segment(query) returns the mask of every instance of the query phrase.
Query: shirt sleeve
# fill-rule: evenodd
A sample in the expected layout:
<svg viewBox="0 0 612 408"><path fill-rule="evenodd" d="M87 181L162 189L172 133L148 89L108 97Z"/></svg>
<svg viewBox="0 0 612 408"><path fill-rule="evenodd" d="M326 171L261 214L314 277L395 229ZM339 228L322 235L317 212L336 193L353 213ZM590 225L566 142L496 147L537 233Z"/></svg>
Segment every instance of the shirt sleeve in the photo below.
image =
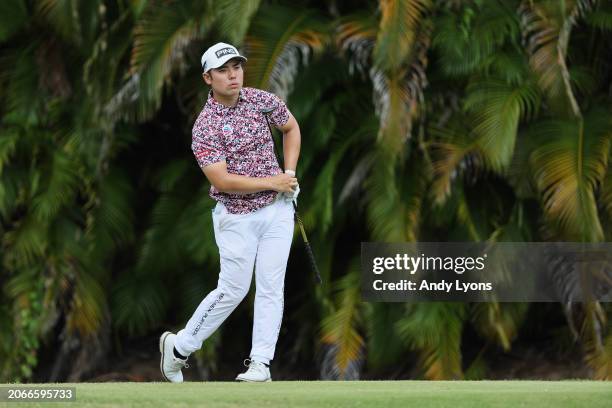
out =
<svg viewBox="0 0 612 408"><path fill-rule="evenodd" d="M274 94L268 93L270 101L270 105L276 109L270 114L270 123L276 127L284 126L288 122L289 118L289 111L284 101Z"/></svg>
<svg viewBox="0 0 612 408"><path fill-rule="evenodd" d="M206 128L197 120L192 131L192 150L197 161L200 167L203 168L209 165L225 160L226 157L225 146L219 135L214 132L206 131Z"/></svg>

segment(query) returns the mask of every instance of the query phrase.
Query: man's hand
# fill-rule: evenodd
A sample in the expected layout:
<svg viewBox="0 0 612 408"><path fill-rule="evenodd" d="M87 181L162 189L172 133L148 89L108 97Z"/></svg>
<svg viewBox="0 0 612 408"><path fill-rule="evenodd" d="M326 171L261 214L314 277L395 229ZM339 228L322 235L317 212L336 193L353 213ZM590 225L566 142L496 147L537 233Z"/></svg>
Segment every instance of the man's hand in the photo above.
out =
<svg viewBox="0 0 612 408"><path fill-rule="evenodd" d="M287 192L283 193L283 198L287 201L296 201L298 196L300 192L300 188L298 183L295 188L292 192Z"/></svg>
<svg viewBox="0 0 612 408"><path fill-rule="evenodd" d="M292 191L283 193L283 198L287 201L296 201L300 191L299 182ZM290 169L286 169L284 174L287 174L293 177L296 175L295 171Z"/></svg>
<svg viewBox="0 0 612 408"><path fill-rule="evenodd" d="M271 185L271 189L278 192L283 193L293 193L295 188L299 185L296 178L284 173L280 173L280 174L267 178Z"/></svg>

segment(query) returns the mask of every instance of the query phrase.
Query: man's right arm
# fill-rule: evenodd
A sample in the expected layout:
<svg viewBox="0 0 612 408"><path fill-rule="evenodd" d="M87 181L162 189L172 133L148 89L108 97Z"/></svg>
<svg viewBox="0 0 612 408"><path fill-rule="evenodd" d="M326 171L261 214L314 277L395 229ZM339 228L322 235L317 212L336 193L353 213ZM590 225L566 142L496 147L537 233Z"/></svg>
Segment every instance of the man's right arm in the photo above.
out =
<svg viewBox="0 0 612 408"><path fill-rule="evenodd" d="M279 192L292 192L297 184L297 179L284 173L281 173L275 176L267 177L263 178L238 175L227 172L227 164L224 160L206 166L201 168L209 181L218 191L227 193L238 194L248 194L262 191L271 190Z"/></svg>

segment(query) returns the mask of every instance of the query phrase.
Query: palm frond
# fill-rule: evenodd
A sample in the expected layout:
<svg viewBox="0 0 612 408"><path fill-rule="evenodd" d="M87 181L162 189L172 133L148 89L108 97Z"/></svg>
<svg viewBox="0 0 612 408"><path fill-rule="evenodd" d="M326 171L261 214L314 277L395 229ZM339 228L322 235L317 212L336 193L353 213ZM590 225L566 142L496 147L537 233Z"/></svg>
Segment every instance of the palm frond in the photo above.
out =
<svg viewBox="0 0 612 408"><path fill-rule="evenodd" d="M152 214L151 222L149 227L146 231L143 238L142 244L138 251L136 268L140 271L167 271L174 270L180 267L186 260L182 255L183 248L182 243L177 241L173 236L173 232L176 227L176 223L192 198L191 196L170 192L162 194L155 204Z"/></svg>
<svg viewBox="0 0 612 408"><path fill-rule="evenodd" d="M0 42L6 41L8 39L24 27L25 24L28 20L28 11L27 6L24 0L7 0L0 3Z"/></svg>
<svg viewBox="0 0 612 408"><path fill-rule="evenodd" d="M11 214L24 203L25 199L23 192L23 186L27 185L29 178L27 172L22 170L24 169L9 167L0 174L0 221L8 223L11 218Z"/></svg>
<svg viewBox="0 0 612 408"><path fill-rule="evenodd" d="M593 378L599 380L610 380L612 377L612 336L607 331L607 317L601 303L597 302L585 302L574 306L574 311L580 317L578 334L583 347L585 360L594 371Z"/></svg>
<svg viewBox="0 0 612 408"><path fill-rule="evenodd" d="M35 48L39 44L35 43L23 49L19 50L7 50L6 54L0 58L0 77L2 81L7 83L6 88L6 108L10 113L14 121L18 120L23 123L32 124L39 119L33 113L41 107L43 102L39 86L39 71L35 57Z"/></svg>
<svg viewBox="0 0 612 408"><path fill-rule="evenodd" d="M608 217L612 219L612 167L608 166L599 191L598 202L603 208ZM610 160L608 157L608 161Z"/></svg>
<svg viewBox="0 0 612 408"><path fill-rule="evenodd" d="M609 381L612 379L612 334L609 334L605 339L603 343L596 352L587 353L586 357L587 363L594 369L593 378L594 380Z"/></svg>
<svg viewBox="0 0 612 408"><path fill-rule="evenodd" d="M130 12L126 9L109 27L101 32L93 44L91 53L83 64L83 80L86 92L95 103L96 107L96 116L102 116L104 112L99 112L113 95L120 80L122 66L121 62L130 49L132 41L133 22L130 18ZM104 115L105 123L110 119L114 120L117 116ZM112 129L112 123L106 127Z"/></svg>
<svg viewBox="0 0 612 408"><path fill-rule="evenodd" d="M530 129L530 133L539 138L543 142L533 152L530 159L536 184L541 196L545 214L549 220L558 225L567 237L581 241L594 242L601 240L603 235L595 200L595 190L602 180L606 172L610 145L610 128L608 116L600 110L591 111L584 121L550 121L539 124Z"/></svg>
<svg viewBox="0 0 612 408"><path fill-rule="evenodd" d="M324 19L312 12L279 6L266 6L260 8L254 18L245 40L246 55L249 59L245 77L245 85L263 89L267 89L285 100L292 89L294 79L300 64L307 64L311 54L321 52L329 39L328 28Z"/></svg>
<svg viewBox="0 0 612 408"><path fill-rule="evenodd" d="M406 1L402 0L379 0L379 6L381 15L373 57L376 65L384 72L395 72L401 69L413 51L418 37L418 31L421 25L424 16L432 6L432 2L429 0Z"/></svg>
<svg viewBox="0 0 612 408"><path fill-rule="evenodd" d="M335 32L335 39L337 48L348 58L348 68L350 73L360 72L364 77L368 71L371 65L373 49L374 49L378 29L376 20L372 14L363 13L344 17L338 23L338 27Z"/></svg>
<svg viewBox="0 0 612 408"><path fill-rule="evenodd" d="M371 160L377 164L364 182L364 186L366 190L368 207L367 213L368 217L368 225L372 235L375 240L390 242L404 242L406 239L407 230L403 216L398 217L398 214L404 214L404 207L400 197L398 184L400 179L396 175L396 168L395 161L390 158L379 151L373 151Z"/></svg>
<svg viewBox="0 0 612 408"><path fill-rule="evenodd" d="M108 103L106 110L109 114L118 115L122 110L132 107L132 118L143 120L150 117L160 106L163 86L170 82L172 73L176 70L183 71L187 68L185 56L188 45L195 39L203 35L213 17L206 14L205 2L196 2L188 0L177 0L170 6L163 6L155 1L148 4L134 30L134 44L131 56L131 75L125 84Z"/></svg>
<svg viewBox="0 0 612 408"><path fill-rule="evenodd" d="M487 77L499 78L507 84L519 86L529 83L531 76L530 68L528 64L528 60L522 50L518 49L507 50L503 49L495 52L493 56L483 63L483 74Z"/></svg>
<svg viewBox="0 0 612 408"><path fill-rule="evenodd" d="M444 127L432 125L429 130L433 140L430 143L430 151L432 159L433 182L431 188L431 193L433 200L436 204L443 204L450 195L452 182L460 175L461 171L469 167L476 167L482 160L475 141L476 138L472 135L466 125L465 121L460 121L455 118Z"/></svg>
<svg viewBox="0 0 612 408"><path fill-rule="evenodd" d="M63 38L76 44L80 44L83 40L82 23L82 16L80 14L80 2L77 0L39 0L36 5L36 11L49 22L55 31ZM94 1L99 4L99 0Z"/></svg>
<svg viewBox="0 0 612 408"><path fill-rule="evenodd" d="M106 294L98 279L91 275L91 271L84 270L83 265L72 265L75 276L74 292L70 308L67 314L67 319L66 324L69 332L78 331L82 337L87 337L93 335L99 328L106 314Z"/></svg>
<svg viewBox="0 0 612 408"><path fill-rule="evenodd" d="M497 344L507 351L511 348L512 341L517 337L519 329L528 309L528 304L524 303L509 303L490 302L486 303L476 303L471 305L472 310L471 317L474 327L482 336L488 340Z"/></svg>
<svg viewBox="0 0 612 408"><path fill-rule="evenodd" d="M474 113L474 120L476 124L474 131L478 138L477 143L485 164L499 173L508 166L513 156L517 132L520 120L535 116L540 104L539 94L537 88L529 83L518 86L510 86L501 81L488 80L477 82L468 87L468 95L466 99L466 108Z"/></svg>
<svg viewBox="0 0 612 408"><path fill-rule="evenodd" d="M73 158L58 148L53 154L52 160L48 167L43 173L43 179L40 187L41 191L32 199L32 210L34 215L40 220L47 221L54 217L62 207L73 199L79 184L79 176L76 171L78 167Z"/></svg>
<svg viewBox="0 0 612 408"><path fill-rule="evenodd" d="M145 333L149 329L159 327L160 323L164 321L164 316L170 301L167 288L160 276L153 276L149 274L130 271L122 274L112 289L111 294L111 309L114 325L118 328L130 335Z"/></svg>
<svg viewBox="0 0 612 408"><path fill-rule="evenodd" d="M529 163L529 159L532 152L539 145L538 140L523 132L519 132L516 140L514 153L506 175L508 181L512 186L517 197L523 199L528 199L537 198L537 191Z"/></svg>
<svg viewBox="0 0 612 408"><path fill-rule="evenodd" d="M601 30L605 30L609 31L612 30L612 8L609 2L601 1L596 3L596 7L589 13L585 17L586 22L591 25Z"/></svg>
<svg viewBox="0 0 612 408"><path fill-rule="evenodd" d="M462 376L460 347L463 324L466 317L467 305L459 303L438 302L436 303L418 303L408 305L405 316L395 324L398 335L413 349L420 352L422 357L421 362L425 377L429 379L460 379Z"/></svg>
<svg viewBox="0 0 612 408"><path fill-rule="evenodd" d="M452 77L463 76L478 72L484 72L489 65L494 64L499 57L504 44L513 42L519 30L518 22L513 12L507 9L513 6L502 4L507 2L491 2L487 3L463 2L459 10L449 9L441 12L435 23L437 28L432 42L433 48L439 52L439 64L443 72Z"/></svg>
<svg viewBox="0 0 612 408"><path fill-rule="evenodd" d="M334 204L335 200L334 193L334 187L335 175L338 169L338 166L346 151L352 143L352 139L346 139L338 147L334 148L331 156L320 171L312 194L318 199L309 207L308 216L304 221L306 225L317 225L319 233L324 237L327 233L333 221Z"/></svg>
<svg viewBox="0 0 612 408"><path fill-rule="evenodd" d="M5 263L17 269L32 265L43 256L48 245L47 236L47 225L40 222L37 218L30 214L20 219L12 229L5 233L2 241L3 247L9 249L4 256Z"/></svg>
<svg viewBox="0 0 612 408"><path fill-rule="evenodd" d="M414 116L417 105L417 101L413 97L404 79L405 72L394 73L388 76L373 68L370 73L373 86L373 96L376 113L380 120L380 126L378 139L381 147L387 151L396 155L401 155L403 144L410 138L412 127L412 117Z"/></svg>
<svg viewBox="0 0 612 408"><path fill-rule="evenodd" d="M2 138L0 138L0 174L2 176L3 168L9 164L9 160L15 151L17 143L20 137L20 134L17 129L2 129Z"/></svg>
<svg viewBox="0 0 612 408"><path fill-rule="evenodd" d="M524 1L520 7L521 21L532 68L538 77L539 85L548 97L549 102L557 113L578 117L582 115L571 86L570 77L566 62L569 39L573 26L592 6L593 0L579 0L560 2L545 0L539 1Z"/></svg>
<svg viewBox="0 0 612 408"><path fill-rule="evenodd" d="M210 198L208 194L208 185L204 185L192 198L181 214L176 223L174 231L170 233L175 237L174 241L180 245L180 252L186 258L192 261L197 265L201 265L206 262L206 267L213 267L217 270L218 260L218 249L213 238L212 240L213 230L211 212L215 204Z"/></svg>
<svg viewBox="0 0 612 408"><path fill-rule="evenodd" d="M132 201L134 197L134 192L127 180L127 176L118 170L113 170L104 177L94 198L93 208L91 209L85 234L92 242L96 253L107 255L115 249L130 242L134 238Z"/></svg>
<svg viewBox="0 0 612 408"><path fill-rule="evenodd" d="M400 194L401 200L404 204L405 232L407 242L414 242L418 241L423 215L427 201L427 193L433 174L432 164L421 149L415 149L404 171L404 175L399 179L403 180L400 184Z"/></svg>
<svg viewBox="0 0 612 408"><path fill-rule="evenodd" d="M425 72L428 64L427 54L430 42L431 28L429 20L421 22L412 49L412 58L403 67L391 72L382 71L378 66L373 66L369 73L373 86L373 94L375 110L380 120L379 141L384 149L402 158L402 145L409 139L412 129L412 121L419 113L419 109L424 103L424 90L428 84Z"/></svg>
<svg viewBox="0 0 612 408"><path fill-rule="evenodd" d="M232 44L237 45L241 44L253 17L253 16L258 9L260 4L260 0L235 1L231 0L216 0L213 5L217 23L219 26L221 35L227 37Z"/></svg>
<svg viewBox="0 0 612 408"><path fill-rule="evenodd" d="M397 303L368 303L370 307L366 308L366 313L365 317L367 332L367 349L368 365L374 368L381 368L387 366L392 366L397 363L398 357L407 349L404 343L395 331L395 323L402 318L404 311L404 305Z"/></svg>
<svg viewBox="0 0 612 408"><path fill-rule="evenodd" d="M332 314L323 319L322 326L321 341L326 344L336 347L334 355L335 359L334 364L337 369L338 378L343 378L349 365L353 362L363 359L363 347L365 343L363 338L359 331L362 320L362 315L360 301L360 286L359 282L358 261L352 261L350 272L342 278L335 284L338 291L337 300L337 308Z"/></svg>

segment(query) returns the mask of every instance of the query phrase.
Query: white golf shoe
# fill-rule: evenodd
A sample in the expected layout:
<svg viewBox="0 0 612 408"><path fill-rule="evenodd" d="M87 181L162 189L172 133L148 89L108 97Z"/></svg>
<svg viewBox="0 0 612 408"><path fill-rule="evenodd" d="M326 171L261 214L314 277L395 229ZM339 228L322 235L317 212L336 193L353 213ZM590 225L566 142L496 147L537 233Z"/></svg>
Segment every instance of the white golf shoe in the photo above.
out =
<svg viewBox="0 0 612 408"><path fill-rule="evenodd" d="M176 383L180 383L183 382L183 376L181 370L183 367L188 368L187 360L180 359L175 356L173 351L176 335L170 332L164 332L160 338L159 345L161 355L160 368L163 377L168 381Z"/></svg>
<svg viewBox="0 0 612 408"><path fill-rule="evenodd" d="M248 367L247 371L238 375L236 378L237 381L254 382L272 382L269 368L264 364L260 362L255 361L248 359L244 360L244 365Z"/></svg>

